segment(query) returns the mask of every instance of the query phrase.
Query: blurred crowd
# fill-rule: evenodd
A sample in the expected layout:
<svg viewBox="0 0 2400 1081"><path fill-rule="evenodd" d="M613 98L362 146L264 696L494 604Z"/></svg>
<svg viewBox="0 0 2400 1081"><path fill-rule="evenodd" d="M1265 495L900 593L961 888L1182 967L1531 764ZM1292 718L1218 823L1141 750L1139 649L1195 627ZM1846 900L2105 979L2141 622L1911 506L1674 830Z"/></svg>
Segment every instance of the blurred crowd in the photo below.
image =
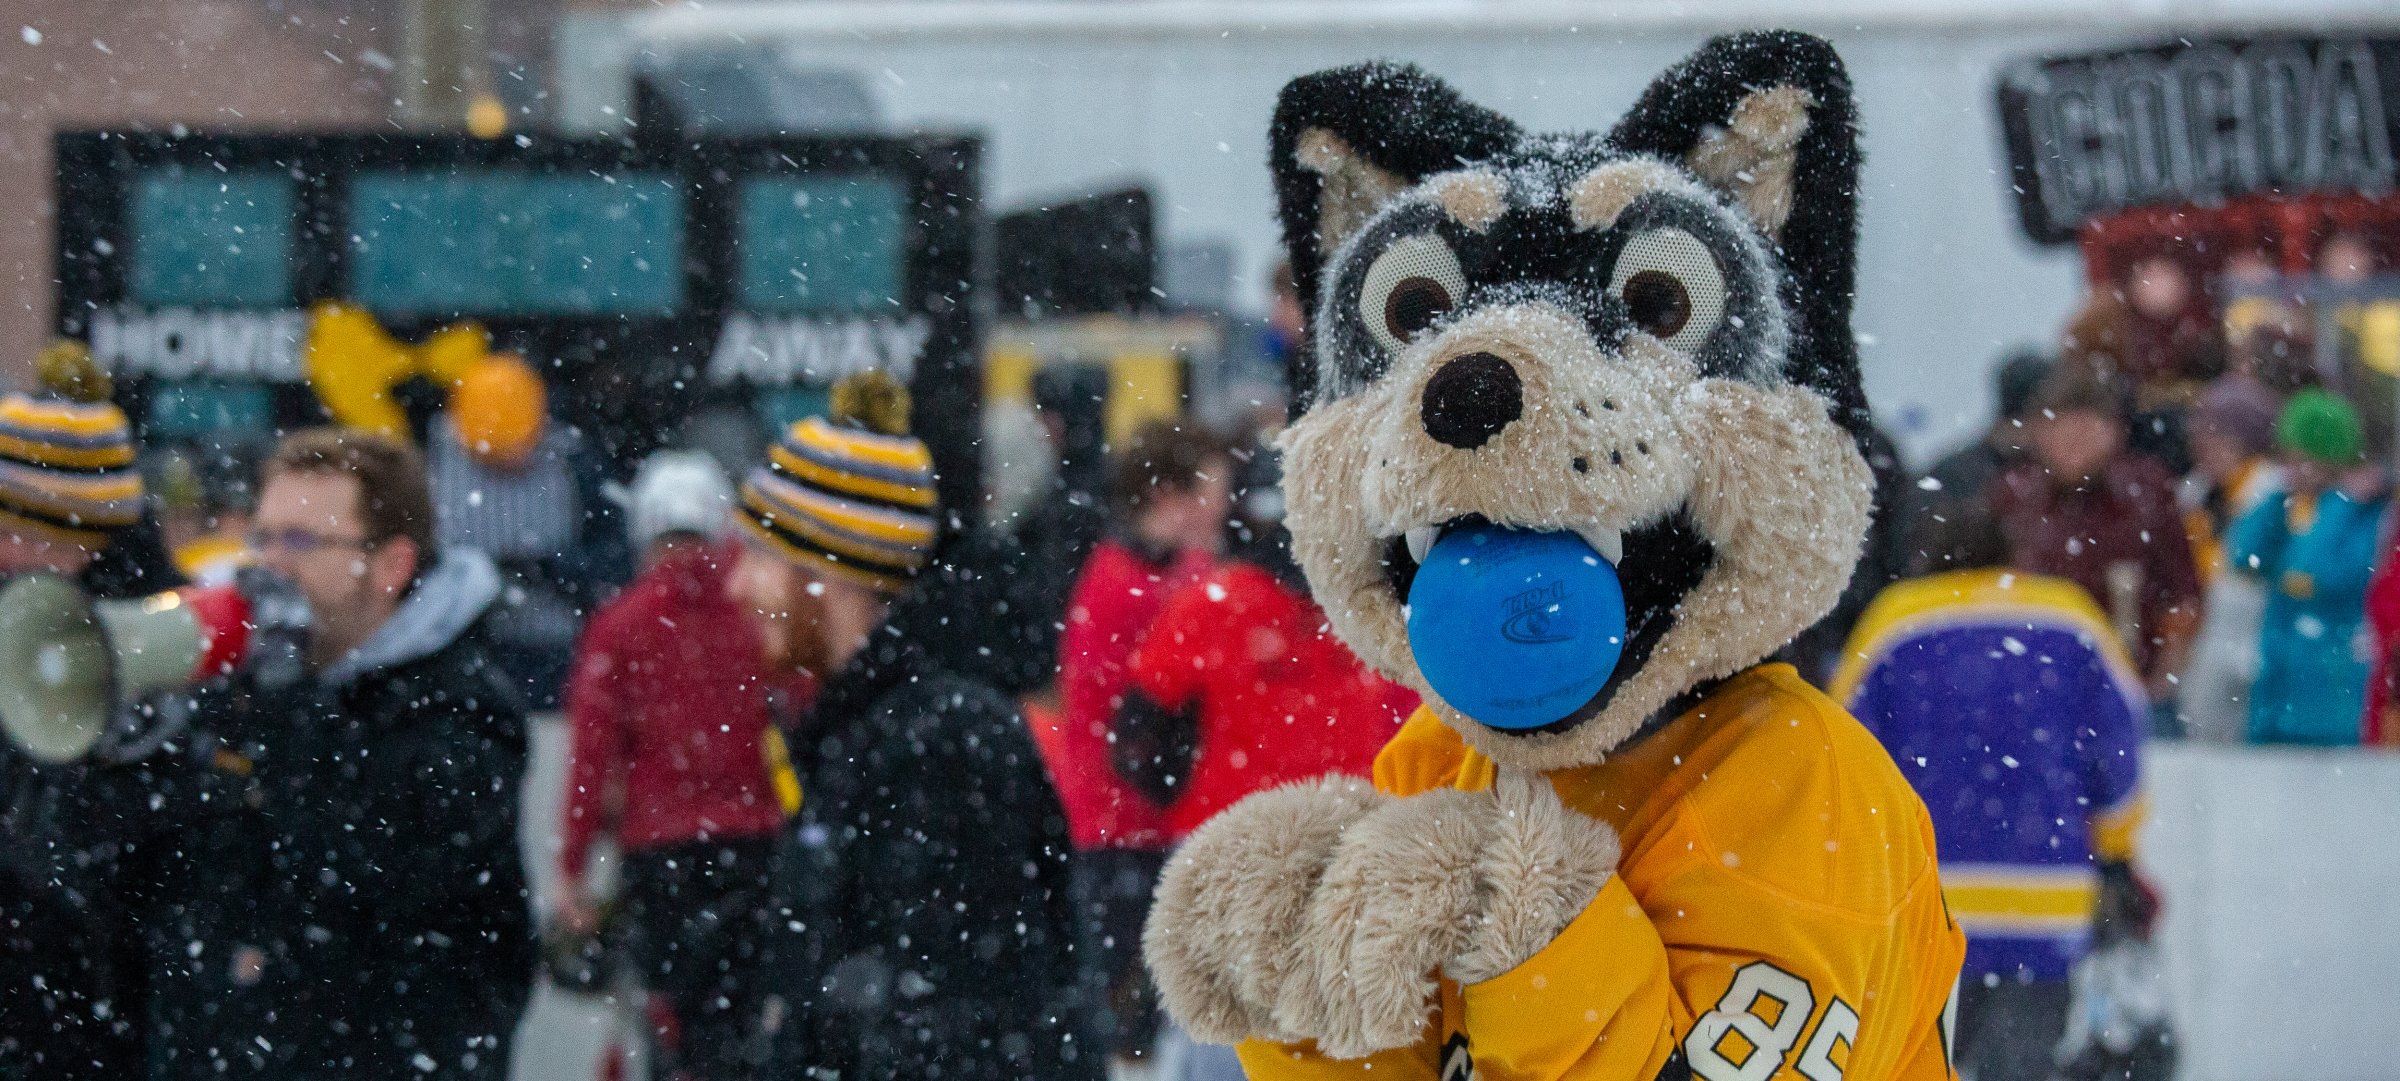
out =
<svg viewBox="0 0 2400 1081"><path fill-rule="evenodd" d="M108 735L66 763L0 748L0 1077L505 1077L535 973L566 992L635 993L650 1077L1157 1077L1162 1049L1198 1072L1209 1054L1163 1029L1138 953L1150 887L1170 848L1216 810L1257 789L1337 770L1363 774L1415 700L1363 667L1329 633L1288 553L1268 406L1232 435L1173 420L1145 424L1089 468L1060 468L1079 384L1043 381L1027 440L994 440L983 507L942 507L906 388L877 372L835 384L824 414L793 424L746 462L695 438L653 453L620 485L546 405L541 379L525 362L497 353L463 371L413 423L304 429L248 455L218 447L144 456L90 357L65 344L43 358L40 391L0 399L0 581L64 575L94 597L242 595L255 613L283 597L298 613L192 686L123 705ZM520 844L532 729L555 723L569 747L557 850ZM261 643L287 630L285 665Z"/></svg>
<svg viewBox="0 0 2400 1081"><path fill-rule="evenodd" d="M2006 547L1996 565L2073 582L2090 599L2140 677L2152 735L2212 741L2319 745L2400 744L2400 723L2386 716L2400 635L2400 582L2390 517L2395 407L2393 345L2362 325L2363 304L2312 312L2309 301L2276 293L2272 274L2245 280L2236 266L2203 297L2200 283L2172 257L2138 259L2120 280L2100 288L2046 349L2007 356L1994 371L1995 412L1982 435L1912 479L1893 461L1878 462L1884 508L1851 600L1889 582L1962 568L1944 562L1960 516L1991 516ZM2359 238L2333 234L2317 264L2325 279L2365 281L2388 272ZM1802 663L1827 680L1844 657L1810 651L1803 639ZM2214 322L2188 318L2194 304L2224 314Z"/></svg>
<svg viewBox="0 0 2400 1081"><path fill-rule="evenodd" d="M2389 685L2400 640L2400 553L2392 523L2394 378L2400 371L2400 327L2371 327L2361 286L2383 273L2369 244L2336 232L2318 254L2315 296L2286 290L2270 270L2238 260L2206 288L2172 254L2149 254L2100 287L2047 350L2007 357L1994 372L1995 413L1983 434L1912 479L1890 455L1875 456L1882 512L1843 608L1794 646L1795 659L1884 743L1933 814L1946 904L1969 937L1952 1048L1961 1075L1985 1081L2172 1076L2175 1056L2150 929L2160 900L2141 873L2134 839L2144 816L2143 747L2154 739L2328 747L2400 743Z"/></svg>
<svg viewBox="0 0 2400 1081"><path fill-rule="evenodd" d="M538 370L503 354L461 368L421 416L292 433L255 453L140 454L90 357L64 344L42 358L40 392L0 399L0 579L65 575L95 597L141 597L188 585L293 601L285 662L262 644L191 687L131 704L90 753L59 764L0 747L0 1077L503 1077L533 972L567 992L642 992L640 1034L656 1078L1234 1078L1238 1064L1164 1022L1138 957L1149 894L1171 850L1209 816L1253 791L1334 771L1362 774L1417 703L1333 639L1289 552L1268 396L1220 433L1187 419L1149 422L1096 458L1076 458L1073 427L1099 415L1082 384L1044 372L1026 408L986 415L981 506L943 507L906 389L877 372L836 383L825 409L758 448L730 450L694 425L619 483L584 435L548 412ZM1881 737L1935 814L1949 905L1972 936L1956 1053L1978 1081L2104 1068L2077 985L2139 967L2155 900L2135 868L2143 744L2153 738L2323 745L2400 742L2391 682L2400 641L2400 565L2390 525L2397 361L2267 283L2195 323L2195 280L2158 258L2099 291L2046 350L2008 358L1995 372L1996 412L1982 436L1912 477L1886 439L1868 441L1882 512L1844 603L1784 656ZM554 722L569 746L557 850L520 847L529 729ZM2379 274L2372 249L2333 237L2321 265ZM1301 321L1286 284L1270 351L1295 348Z"/></svg>

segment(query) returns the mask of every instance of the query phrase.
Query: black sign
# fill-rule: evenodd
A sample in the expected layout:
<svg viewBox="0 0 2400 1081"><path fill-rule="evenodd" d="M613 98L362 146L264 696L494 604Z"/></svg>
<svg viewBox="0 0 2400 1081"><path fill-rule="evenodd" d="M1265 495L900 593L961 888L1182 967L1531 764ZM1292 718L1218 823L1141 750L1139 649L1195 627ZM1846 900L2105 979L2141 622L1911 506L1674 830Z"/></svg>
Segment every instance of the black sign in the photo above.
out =
<svg viewBox="0 0 2400 1081"><path fill-rule="evenodd" d="M195 409L288 427L317 419L302 363L312 304L329 299L358 303L404 341L468 318L545 368L557 408L623 459L640 455L698 410L740 405L772 420L822 398L825 383L864 368L881 368L912 384L921 433L935 452L944 502L971 507L976 487L984 273L976 139L938 135L710 138L643 142L528 135L496 140L410 135L181 135L80 131L58 135L57 332L82 339L119 374L120 399L146 432ZM243 392L244 409L220 408L226 387Z"/></svg>
<svg viewBox="0 0 2400 1081"><path fill-rule="evenodd" d="M2274 36L2249 39L2180 40L2163 45L2039 59L2016 64L2000 79L1999 104L2024 228L2039 243L2066 243L2089 220L2140 206L2215 203L2234 196L2329 191L2383 194L2400 182L2400 38Z"/></svg>

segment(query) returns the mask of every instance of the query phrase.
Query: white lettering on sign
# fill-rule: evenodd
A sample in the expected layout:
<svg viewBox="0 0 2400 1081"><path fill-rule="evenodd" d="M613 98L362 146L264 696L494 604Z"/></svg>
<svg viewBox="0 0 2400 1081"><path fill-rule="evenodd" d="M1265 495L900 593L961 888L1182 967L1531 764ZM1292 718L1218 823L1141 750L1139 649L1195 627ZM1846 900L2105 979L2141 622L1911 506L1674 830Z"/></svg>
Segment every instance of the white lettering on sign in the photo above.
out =
<svg viewBox="0 0 2400 1081"><path fill-rule="evenodd" d="M297 381L303 378L302 355L308 324L305 311L199 311L180 309L141 310L119 309L96 312L90 326L90 347L96 359L118 371L173 379L197 376L232 376L274 381Z"/></svg>
<svg viewBox="0 0 2400 1081"><path fill-rule="evenodd" d="M2004 102L2023 116L2023 142L2011 146L2021 176L2030 172L2044 226L2055 236L2066 235L2086 220L2133 206L2202 201L2251 193L2335 190L2381 194L2400 182L2395 119L2386 109L2400 85L2400 72L2379 69L2378 47L2366 40L2272 39L2247 42L2207 42L2183 48L2103 53L2030 64L2006 77Z"/></svg>
<svg viewBox="0 0 2400 1081"><path fill-rule="evenodd" d="M933 332L929 320L921 316L898 320L878 318L836 320L762 317L738 314L727 317L708 366L711 381L722 383L744 378L758 384L827 383L864 370L883 370L906 384Z"/></svg>

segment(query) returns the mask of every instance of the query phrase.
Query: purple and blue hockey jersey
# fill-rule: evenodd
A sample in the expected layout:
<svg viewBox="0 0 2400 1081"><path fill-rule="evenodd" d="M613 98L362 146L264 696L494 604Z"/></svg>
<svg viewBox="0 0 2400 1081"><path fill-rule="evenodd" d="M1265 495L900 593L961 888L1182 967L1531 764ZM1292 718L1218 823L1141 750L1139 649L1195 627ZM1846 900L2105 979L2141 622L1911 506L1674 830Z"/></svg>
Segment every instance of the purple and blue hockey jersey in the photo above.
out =
<svg viewBox="0 0 2400 1081"><path fill-rule="evenodd" d="M1884 743L1933 814L1945 900L1970 939L1963 974L1966 979L2063 980L2087 944L2098 887L2097 860L2128 860L2140 816L2139 759L2147 708L2140 678L2096 605L2078 585L2062 579L1992 569L1954 572L1893 584L1864 611L1830 689Z"/></svg>

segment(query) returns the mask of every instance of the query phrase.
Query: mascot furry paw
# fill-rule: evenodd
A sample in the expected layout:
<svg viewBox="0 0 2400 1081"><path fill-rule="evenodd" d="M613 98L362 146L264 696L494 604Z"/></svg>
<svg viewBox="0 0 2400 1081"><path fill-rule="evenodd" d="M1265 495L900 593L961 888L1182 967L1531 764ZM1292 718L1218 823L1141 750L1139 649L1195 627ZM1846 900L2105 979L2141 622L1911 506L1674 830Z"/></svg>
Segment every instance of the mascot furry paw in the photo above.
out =
<svg viewBox="0 0 2400 1081"><path fill-rule="evenodd" d="M1856 441L1867 421L1850 331L1858 153L1847 75L1828 44L1801 34L1722 37L1662 76L1608 135L1529 135L1416 69L1375 63L1302 77L1282 92L1271 138L1282 220L1316 349L1293 380L1305 410L1284 438L1294 549L1335 629L1363 658L1425 694L1426 705L1378 759L1374 784L1333 779L1254 795L1203 827L1169 864L1144 938L1167 1008L1199 1039L1238 1043L1251 1077L1543 1078L1861 1081L1947 1077L1942 1021L1964 947L1942 906L1926 812L1872 736L1785 666L1760 662L1829 609L1849 578L1870 514L1870 478ZM1427 620L1493 619L1493 612L1408 610L1421 558L1446 530L1575 534L1617 572L1625 624L1614 668L1539 726L1480 720L1421 668L1412 631Z"/></svg>

